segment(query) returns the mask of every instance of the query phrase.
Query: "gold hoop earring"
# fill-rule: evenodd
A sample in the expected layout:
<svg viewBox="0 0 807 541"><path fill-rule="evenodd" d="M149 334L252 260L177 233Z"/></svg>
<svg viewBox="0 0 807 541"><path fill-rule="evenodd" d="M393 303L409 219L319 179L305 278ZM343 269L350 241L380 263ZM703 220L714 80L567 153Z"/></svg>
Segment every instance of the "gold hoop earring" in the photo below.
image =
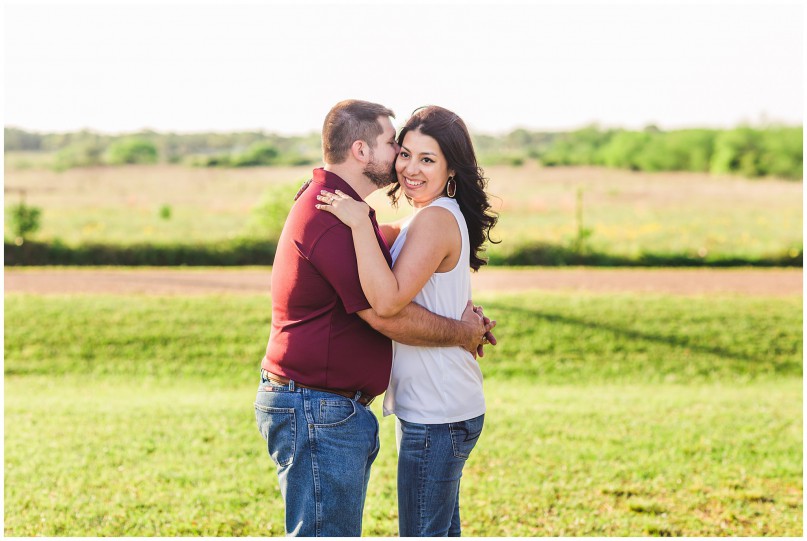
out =
<svg viewBox="0 0 807 541"><path fill-rule="evenodd" d="M451 198L454 198L456 194L456 188L457 190L456 182L453 176L449 176L446 189L447 196Z"/></svg>

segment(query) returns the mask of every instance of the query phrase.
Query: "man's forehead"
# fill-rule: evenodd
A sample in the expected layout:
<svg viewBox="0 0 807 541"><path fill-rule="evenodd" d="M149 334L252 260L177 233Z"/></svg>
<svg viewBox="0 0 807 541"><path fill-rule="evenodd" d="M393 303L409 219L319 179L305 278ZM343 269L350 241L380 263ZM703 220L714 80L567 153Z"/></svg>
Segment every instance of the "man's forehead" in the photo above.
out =
<svg viewBox="0 0 807 541"><path fill-rule="evenodd" d="M385 133L391 132L393 133L395 132L395 128L391 117L379 117L379 121Z"/></svg>

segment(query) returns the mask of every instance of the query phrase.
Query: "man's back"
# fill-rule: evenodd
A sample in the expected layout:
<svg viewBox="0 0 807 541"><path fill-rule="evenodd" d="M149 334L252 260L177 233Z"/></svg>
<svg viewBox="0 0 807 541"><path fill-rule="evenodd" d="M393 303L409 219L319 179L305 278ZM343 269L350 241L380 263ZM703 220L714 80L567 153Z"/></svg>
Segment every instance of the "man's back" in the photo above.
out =
<svg viewBox="0 0 807 541"><path fill-rule="evenodd" d="M338 189L360 199L350 186L338 176L317 168L312 183L296 202L287 219L280 238L272 272L272 293L273 307L271 336L261 368L309 386L355 391L359 390L374 396L384 391L388 383L391 365L391 345L390 340L374 330L354 313L371 307L361 289L351 231L333 216L316 210L316 196L322 188ZM390 262L388 250L377 230L378 241Z"/></svg>

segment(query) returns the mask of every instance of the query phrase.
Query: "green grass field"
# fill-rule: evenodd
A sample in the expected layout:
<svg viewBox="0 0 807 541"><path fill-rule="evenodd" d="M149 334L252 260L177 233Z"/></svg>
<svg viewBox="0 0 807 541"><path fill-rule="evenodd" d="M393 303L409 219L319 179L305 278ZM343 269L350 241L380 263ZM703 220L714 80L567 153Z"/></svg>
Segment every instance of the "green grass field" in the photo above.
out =
<svg viewBox="0 0 807 541"><path fill-rule="evenodd" d="M464 534L481 536L672 535L697 536L800 536L803 530L802 298L694 297L531 292L518 295L480 295L478 299L500 323L496 333L502 343L483 358L488 406L485 431L465 470L462 495ZM282 505L273 468L255 426L252 404L257 386L257 368L268 333L269 299L246 297L41 296L12 294L5 296L5 534L12 536L283 535ZM394 421L382 420L382 451L374 468L365 514L365 535L396 535Z"/></svg>
<svg viewBox="0 0 807 541"><path fill-rule="evenodd" d="M802 396L799 378L754 384L655 384L546 386L536 383L494 380L485 384L489 406L484 433L466 468L462 494L464 533L477 536L638 535L797 535L802 532ZM5 418L5 534L15 536L62 536L283 535L283 511L276 478L257 431L251 406L258 383L221 385L201 378L150 382L140 378L6 377ZM396 535L397 527L394 421L382 420L382 450L373 471L365 514L365 535Z"/></svg>
<svg viewBox="0 0 807 541"><path fill-rule="evenodd" d="M505 256L526 245L542 243L569 247L577 236L576 206L578 188L583 190L583 227L590 230L586 249L629 258L644 253L724 258L735 257L750 259L787 254L795 258L802 248L802 183L772 179L757 180L692 173L643 173L591 167L543 168L530 161L522 167L492 166L486 169L494 209L500 212L500 222L493 237L504 242L490 247L491 256ZM74 169L61 173L34 168L22 169L6 166L6 188L26 189L26 203L43 208L43 229L34 238L45 240L59 239L68 244L95 242L119 244L146 242L213 242L251 234L249 225L255 207L268 188L297 183L310 176L311 167L285 167L234 169L201 169L163 165ZM381 191L369 199L383 221L403 217L410 212L405 201L397 212L391 209ZM165 206L171 207L171 219L161 219L160 210ZM7 206L20 198L13 191L6 196ZM6 223L5 237L11 237Z"/></svg>
<svg viewBox="0 0 807 541"><path fill-rule="evenodd" d="M603 295L533 293L484 295L475 298L499 324L497 331L502 343L485 358L486 377L524 379L541 383L598 382L715 382L766 377L797 376L802 374L802 298L717 297L680 297L645 294ZM202 376L228 382L251 379L258 359L262 358L269 332L271 305L268 297L214 296L205 297L85 296L42 296L13 294L5 299L5 374L34 375L46 369L53 374L115 375L123 371L133 376L166 377ZM58 355L53 355L54 344L59 344Z"/></svg>

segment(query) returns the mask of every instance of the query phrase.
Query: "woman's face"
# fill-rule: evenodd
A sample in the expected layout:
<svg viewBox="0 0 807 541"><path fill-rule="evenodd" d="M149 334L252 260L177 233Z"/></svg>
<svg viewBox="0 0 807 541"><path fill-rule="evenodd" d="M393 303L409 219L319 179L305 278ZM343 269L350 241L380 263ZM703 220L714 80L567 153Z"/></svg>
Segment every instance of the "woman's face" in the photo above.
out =
<svg viewBox="0 0 807 541"><path fill-rule="evenodd" d="M450 169L437 141L431 137L417 130L407 132L405 136L395 164L398 181L405 193L412 201L415 207L425 206L445 193L445 187L449 176L455 173Z"/></svg>

